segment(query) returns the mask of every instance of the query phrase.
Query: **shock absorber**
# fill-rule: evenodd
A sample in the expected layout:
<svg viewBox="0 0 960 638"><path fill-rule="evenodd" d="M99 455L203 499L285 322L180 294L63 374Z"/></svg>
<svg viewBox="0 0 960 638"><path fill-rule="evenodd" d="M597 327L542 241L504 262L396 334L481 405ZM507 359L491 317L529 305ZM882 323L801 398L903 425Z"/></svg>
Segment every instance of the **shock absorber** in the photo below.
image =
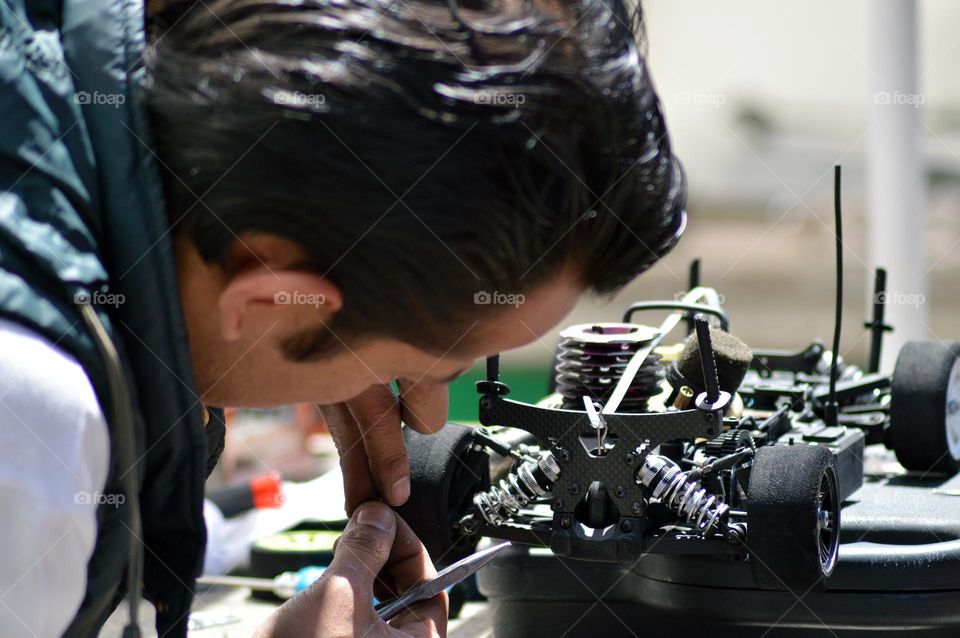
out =
<svg viewBox="0 0 960 638"><path fill-rule="evenodd" d="M730 508L720 499L704 490L700 483L689 478L673 460L661 455L649 454L638 474L638 481L652 492L653 496L700 532L705 534L716 528L723 533L727 531L726 516Z"/></svg>
<svg viewBox="0 0 960 638"><path fill-rule="evenodd" d="M533 501L546 495L555 481L560 477L560 466L550 452L544 452L537 459L531 458L520 464L497 484L493 485L486 491L475 495L473 501L481 517L492 526L499 526Z"/></svg>

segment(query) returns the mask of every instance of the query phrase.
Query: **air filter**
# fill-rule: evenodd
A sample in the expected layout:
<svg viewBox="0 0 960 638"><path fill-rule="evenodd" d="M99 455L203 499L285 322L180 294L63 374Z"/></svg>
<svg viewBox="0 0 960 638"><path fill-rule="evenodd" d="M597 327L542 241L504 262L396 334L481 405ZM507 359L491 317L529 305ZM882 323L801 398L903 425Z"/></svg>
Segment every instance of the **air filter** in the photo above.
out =
<svg viewBox="0 0 960 638"><path fill-rule="evenodd" d="M734 335L715 328L709 328L719 381L720 389L731 394L735 393L744 379L753 357L752 352L746 344ZM700 359L699 346L696 335L692 334L688 339L683 350L677 359L669 375L671 383L677 388L681 385L688 385L697 393L704 391L702 365Z"/></svg>

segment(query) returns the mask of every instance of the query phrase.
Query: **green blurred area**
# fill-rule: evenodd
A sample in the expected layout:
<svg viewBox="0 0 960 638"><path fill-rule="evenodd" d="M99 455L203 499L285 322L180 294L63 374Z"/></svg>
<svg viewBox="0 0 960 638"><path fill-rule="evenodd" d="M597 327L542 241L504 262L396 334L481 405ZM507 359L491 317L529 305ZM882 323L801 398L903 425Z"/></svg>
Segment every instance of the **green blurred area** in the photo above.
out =
<svg viewBox="0 0 960 638"><path fill-rule="evenodd" d="M547 395L549 375L547 366L502 366L501 371L501 381L507 383L511 389L510 398L526 402L535 402ZM478 403L480 396L475 389L475 383L484 378L485 367L482 363L450 384L450 401L449 420L455 422L477 422Z"/></svg>

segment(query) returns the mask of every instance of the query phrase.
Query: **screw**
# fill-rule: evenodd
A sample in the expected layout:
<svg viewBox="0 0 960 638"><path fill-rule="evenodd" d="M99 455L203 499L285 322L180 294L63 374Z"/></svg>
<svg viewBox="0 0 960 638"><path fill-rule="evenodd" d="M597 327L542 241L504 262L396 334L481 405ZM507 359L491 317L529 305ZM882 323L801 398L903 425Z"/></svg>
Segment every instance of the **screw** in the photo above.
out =
<svg viewBox="0 0 960 638"><path fill-rule="evenodd" d="M553 510L558 511L564 508L565 503L563 497L556 497L552 502L551 506Z"/></svg>
<svg viewBox="0 0 960 638"><path fill-rule="evenodd" d="M707 412L705 415L705 419L706 421L711 423L715 420L715 416L713 412Z"/></svg>
<svg viewBox="0 0 960 638"><path fill-rule="evenodd" d="M569 461L570 456L569 452L565 449L563 448L559 448L558 454L561 460L565 461Z"/></svg>
<svg viewBox="0 0 960 638"><path fill-rule="evenodd" d="M635 514L640 514L642 510L642 506L640 502L633 502L631 505L631 511Z"/></svg>
<svg viewBox="0 0 960 638"><path fill-rule="evenodd" d="M563 516L561 516L559 521L560 527L566 529L570 527L572 523L570 518L567 514Z"/></svg>
<svg viewBox="0 0 960 638"><path fill-rule="evenodd" d="M625 533L630 533L633 529L633 523L629 520L625 519L620 522L620 529Z"/></svg>
<svg viewBox="0 0 960 638"><path fill-rule="evenodd" d="M624 463L628 465L632 465L636 460L636 457L634 453L630 452L625 455L624 459Z"/></svg>
<svg viewBox="0 0 960 638"><path fill-rule="evenodd" d="M575 482L570 486L569 490L570 494L575 496L579 494L581 489L579 483Z"/></svg>
<svg viewBox="0 0 960 638"><path fill-rule="evenodd" d="M485 397L481 399L480 404L481 408L486 409L490 409L492 405L492 402L489 397Z"/></svg>
<svg viewBox="0 0 960 638"><path fill-rule="evenodd" d="M625 496L626 491L623 485L618 485L616 488L615 492L616 496L621 498Z"/></svg>

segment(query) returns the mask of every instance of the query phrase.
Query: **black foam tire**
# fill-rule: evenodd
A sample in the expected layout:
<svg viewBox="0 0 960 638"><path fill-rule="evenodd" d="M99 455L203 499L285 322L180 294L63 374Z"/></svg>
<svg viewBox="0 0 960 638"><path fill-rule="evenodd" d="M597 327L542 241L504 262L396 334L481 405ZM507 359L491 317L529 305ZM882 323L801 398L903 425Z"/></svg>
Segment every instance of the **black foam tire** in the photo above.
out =
<svg viewBox="0 0 960 638"><path fill-rule="evenodd" d="M473 545L454 532L452 524L465 514L476 492L488 489L490 484L489 456L485 453L473 450L474 427L448 423L439 431L431 435L422 435L405 426L404 435L410 461L411 495L404 505L396 509L421 540L436 564L446 565L472 552Z"/></svg>
<svg viewBox="0 0 960 638"><path fill-rule="evenodd" d="M757 450L748 484L747 523L747 544L753 578L761 589L790 591L799 596L814 588L822 588L835 567L839 542L840 508L835 456L827 448L817 445L764 446ZM830 512L831 523L829 531L820 526L820 509Z"/></svg>
<svg viewBox="0 0 960 638"><path fill-rule="evenodd" d="M953 474L960 470L960 460L951 455L947 429L948 392L952 370L960 353L960 343L918 342L905 343L898 356L891 385L890 416L890 440L899 462L907 469L925 473L930 472Z"/></svg>

